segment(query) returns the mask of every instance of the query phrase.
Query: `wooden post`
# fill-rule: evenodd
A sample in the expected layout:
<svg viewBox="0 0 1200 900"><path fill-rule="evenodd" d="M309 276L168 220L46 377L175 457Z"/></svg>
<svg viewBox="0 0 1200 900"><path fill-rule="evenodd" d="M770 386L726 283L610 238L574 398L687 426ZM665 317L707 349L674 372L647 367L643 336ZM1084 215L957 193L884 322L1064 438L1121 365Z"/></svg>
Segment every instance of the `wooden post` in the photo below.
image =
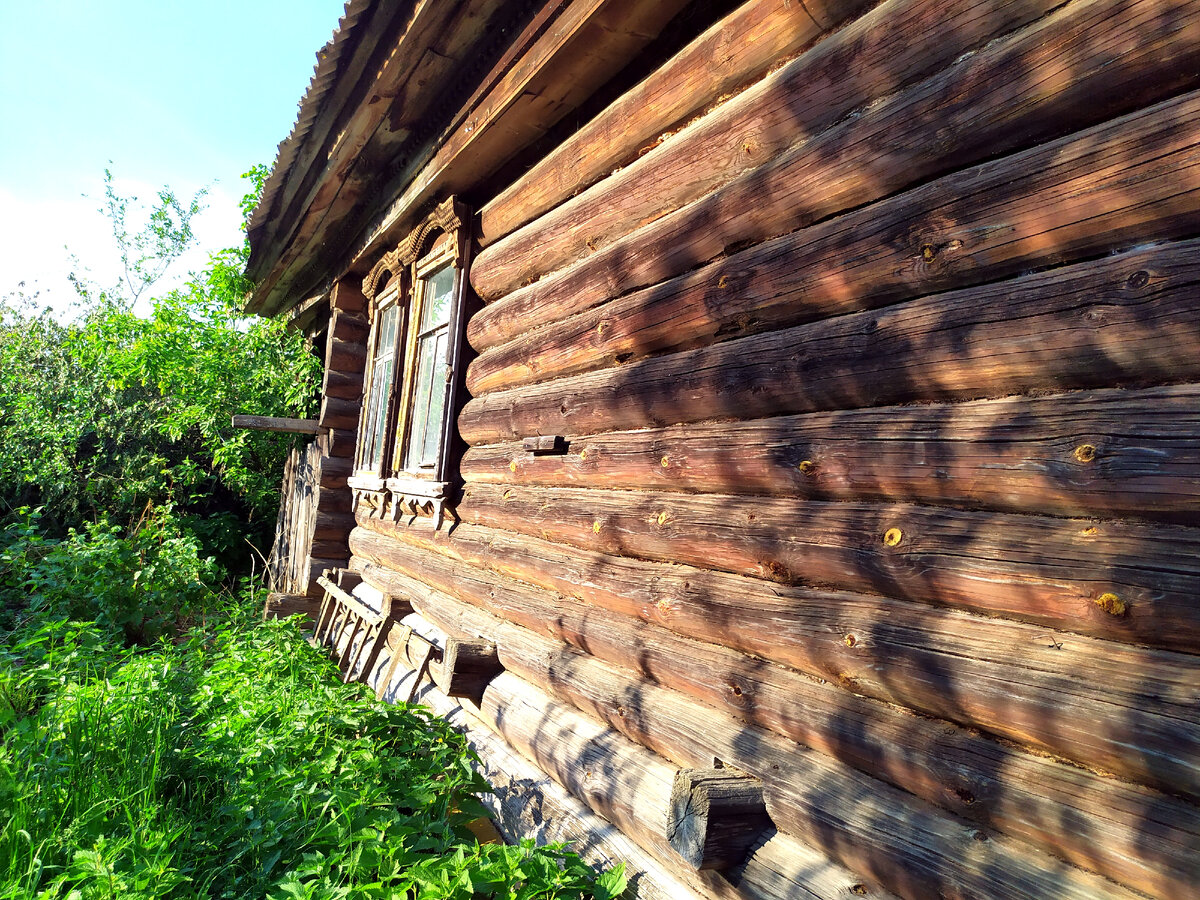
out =
<svg viewBox="0 0 1200 900"><path fill-rule="evenodd" d="M674 780L667 823L668 842L693 869L727 869L742 862L753 844L771 824L764 802L762 784L759 780L737 769L682 769Z"/></svg>
<svg viewBox="0 0 1200 900"><path fill-rule="evenodd" d="M233 428L316 435L319 430L318 421L311 419L304 419L237 414L232 416L231 423Z"/></svg>

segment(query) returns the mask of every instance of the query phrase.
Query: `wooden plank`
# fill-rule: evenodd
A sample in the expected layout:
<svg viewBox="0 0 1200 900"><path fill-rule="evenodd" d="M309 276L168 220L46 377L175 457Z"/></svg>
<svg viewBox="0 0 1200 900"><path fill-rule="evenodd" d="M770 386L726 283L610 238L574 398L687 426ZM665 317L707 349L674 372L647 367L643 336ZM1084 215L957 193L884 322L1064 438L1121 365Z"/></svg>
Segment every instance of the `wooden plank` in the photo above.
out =
<svg viewBox="0 0 1200 900"><path fill-rule="evenodd" d="M1005 616L1061 630L1194 652L1200 647L1200 610L1193 600L1200 591L1200 529L1162 525L987 513L912 505L812 501L802 504L777 498L569 489L545 489L468 485L457 511L461 521L538 536L582 548L670 563L683 563L791 584L822 585Z"/></svg>
<svg viewBox="0 0 1200 900"><path fill-rule="evenodd" d="M528 172L481 210L478 240L483 248L637 157L637 153L663 134L702 110L712 99L734 92L763 75L769 66L807 47L869 5L862 2L817 2L793 5L772 0L750 0L710 27L679 53L533 165Z"/></svg>
<svg viewBox="0 0 1200 900"><path fill-rule="evenodd" d="M348 341L332 336L328 340L326 350L325 369L350 374L356 374L361 376L365 369L367 353L365 344L355 341Z"/></svg>
<svg viewBox="0 0 1200 900"><path fill-rule="evenodd" d="M995 284L919 299L878 311L869 310L530 386L492 393L470 401L459 416L459 431L469 445L519 439L530 433L555 433L567 436L721 419L743 419L924 401L964 400L1018 394L1195 381L1200 377L1200 363L1191 348L1200 343L1198 240L1134 251ZM1197 143L1197 175L1200 179L1200 147Z"/></svg>
<svg viewBox="0 0 1200 900"><path fill-rule="evenodd" d="M264 618L285 618L295 615L301 615L314 621L320 607L319 601L304 594L270 592L267 596L264 608Z"/></svg>
<svg viewBox="0 0 1200 900"><path fill-rule="evenodd" d="M322 455L328 458L353 458L357 438L355 430L343 429L330 429L319 438L320 447Z"/></svg>
<svg viewBox="0 0 1200 900"><path fill-rule="evenodd" d="M1140 895L1007 837L988 832L810 750L598 660L442 595L420 600L424 613L450 629L462 627L494 633L502 660L508 670L682 766L705 766L715 756L761 778L770 816L781 829L903 897L919 900L938 895L1024 898L1046 896L1076 900L1133 900Z"/></svg>
<svg viewBox="0 0 1200 900"><path fill-rule="evenodd" d="M321 406L318 420L322 427L333 428L351 431L357 429L361 399L344 399L326 395L322 397Z"/></svg>
<svg viewBox="0 0 1200 900"><path fill-rule="evenodd" d="M1067 516L1117 515L1200 525L1200 384L1137 390L1103 390L1046 396L816 413L735 422L703 423L591 435L572 439L568 453L530 456L521 442L471 447L460 464L467 482L766 495L823 500L898 500Z"/></svg>
<svg viewBox="0 0 1200 900"><path fill-rule="evenodd" d="M542 542L462 526L451 539L423 540L393 528L375 535L358 528L352 546L373 577L427 593L447 594L673 689L812 748L967 818L1046 848L1056 855L1157 896L1186 896L1200 855L1200 810L1193 804L980 736L975 727L1076 758L1115 757L1122 766L1148 755L1125 744L1128 732L1140 734L1140 725L1098 715L1096 710L1141 709L1145 693L1173 695L1186 707L1197 664L1195 657L1156 653L1043 631L1033 627L865 596L778 587L695 569L568 552ZM1114 672L1127 673L1113 707L1104 689ZM1149 762L1138 777L1159 778L1157 763ZM932 713L964 724L962 728L931 717ZM713 640L756 654L747 657ZM802 672L762 662L774 659ZM681 640L670 629L698 640Z"/></svg>
<svg viewBox="0 0 1200 900"><path fill-rule="evenodd" d="M824 116L819 91L802 78L777 100L779 124L760 123L761 112L747 110L746 122L696 123L695 141L671 141L617 175L480 253L472 267L472 282L482 298L493 299L599 248L565 280L555 279L527 290L541 294L575 289L586 272L611 286L627 291L656 283L725 254L729 248L770 239L980 160L1019 150L1131 111L1196 84L1195 65L1200 54L1200 18L1193 10L1117 0L1085 0L1065 6L1020 32L965 57L936 78L903 91L771 160L773 154L801 136L816 133L796 106L812 104ZM749 170L744 146L772 145L760 169L745 171L721 190L632 234L634 228L671 210L673 191L681 191L680 204L718 187L723 157L733 157L735 170ZM537 317L520 320L524 329L551 320L558 309L542 309ZM953 49L953 32L942 25L937 43ZM931 42L915 40L912 52L928 57ZM888 20L891 32L904 31L914 23ZM923 140L931 122L937 123L938 141ZM691 166L669 155L676 144ZM837 71L839 83L853 82L853 74ZM867 94L846 109L873 98ZM578 310L586 297L571 302Z"/></svg>
<svg viewBox="0 0 1200 900"><path fill-rule="evenodd" d="M325 371L322 393L328 396L351 400L361 399L363 391L363 375L361 371L354 373L349 373L332 370Z"/></svg>
<svg viewBox="0 0 1200 900"><path fill-rule="evenodd" d="M315 435L320 431L318 420L239 414L234 414L231 420L232 427L238 429L256 430L278 432Z"/></svg>

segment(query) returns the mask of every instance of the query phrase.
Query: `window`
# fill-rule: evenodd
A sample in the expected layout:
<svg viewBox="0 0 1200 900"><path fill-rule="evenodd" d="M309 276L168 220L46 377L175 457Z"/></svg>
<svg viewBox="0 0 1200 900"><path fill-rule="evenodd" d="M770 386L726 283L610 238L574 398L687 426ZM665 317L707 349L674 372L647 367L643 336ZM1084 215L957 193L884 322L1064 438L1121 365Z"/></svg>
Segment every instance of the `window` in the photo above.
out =
<svg viewBox="0 0 1200 900"><path fill-rule="evenodd" d="M466 215L452 198L441 205L391 252L378 262L364 282L364 293L368 297L372 322L354 477L350 481L357 511L393 519L430 517L440 526L449 489L454 407L462 342Z"/></svg>

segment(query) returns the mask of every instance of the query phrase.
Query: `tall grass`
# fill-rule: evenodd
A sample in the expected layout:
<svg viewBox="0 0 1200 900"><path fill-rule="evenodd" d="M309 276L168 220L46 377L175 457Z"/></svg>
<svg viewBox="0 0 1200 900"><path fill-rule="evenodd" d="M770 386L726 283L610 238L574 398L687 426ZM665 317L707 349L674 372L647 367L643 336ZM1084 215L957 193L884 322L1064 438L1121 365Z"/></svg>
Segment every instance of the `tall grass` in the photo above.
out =
<svg viewBox="0 0 1200 900"><path fill-rule="evenodd" d="M218 617L208 606L209 627L165 636L147 648L120 643L126 623L86 624L46 613L26 617L0 652L0 810L0 898L336 898L611 898L624 886L619 872L596 877L577 857L560 847L479 845L465 825L482 811L476 795L485 789L462 737L421 707L382 705L360 686L342 684L328 658L309 646L294 622L257 622L244 605L227 603Z"/></svg>

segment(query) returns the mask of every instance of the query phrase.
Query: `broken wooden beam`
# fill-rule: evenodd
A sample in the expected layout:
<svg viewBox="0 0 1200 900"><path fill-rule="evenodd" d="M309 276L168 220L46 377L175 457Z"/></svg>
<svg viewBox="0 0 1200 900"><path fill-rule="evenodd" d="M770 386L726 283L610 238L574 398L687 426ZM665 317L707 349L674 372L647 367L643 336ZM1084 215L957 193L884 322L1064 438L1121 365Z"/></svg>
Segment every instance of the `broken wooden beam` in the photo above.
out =
<svg viewBox="0 0 1200 900"><path fill-rule="evenodd" d="M705 769L682 769L676 774L671 795L667 823L667 841L691 868L720 870L730 868L743 862L754 843L771 824L765 805L761 780L730 767Z"/></svg>
<svg viewBox="0 0 1200 900"><path fill-rule="evenodd" d="M321 430L318 421L314 419L304 419L243 414L234 414L231 421L232 427L240 429L315 435Z"/></svg>

